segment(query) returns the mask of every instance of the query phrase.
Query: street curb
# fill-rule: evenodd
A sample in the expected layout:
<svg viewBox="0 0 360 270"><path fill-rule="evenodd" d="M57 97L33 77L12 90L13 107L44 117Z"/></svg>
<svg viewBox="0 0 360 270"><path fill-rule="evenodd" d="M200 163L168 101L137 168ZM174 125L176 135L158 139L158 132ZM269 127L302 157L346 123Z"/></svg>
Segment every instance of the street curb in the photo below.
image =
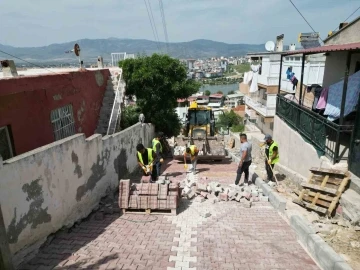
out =
<svg viewBox="0 0 360 270"><path fill-rule="evenodd" d="M309 223L302 217L298 215L292 215L290 218L290 226L295 232L298 240L309 253L319 266L326 270L353 270L340 255L339 255L318 235L316 233ZM272 190L272 188L265 183L254 171L250 170L251 177L257 186L258 186L263 190L263 194L269 197L269 201L275 209L284 214L286 209L286 200ZM239 162L241 159L226 149L228 157L230 156L233 162Z"/></svg>
<svg viewBox="0 0 360 270"><path fill-rule="evenodd" d="M340 255L339 255L314 231L309 222L307 222L303 217L296 215L290 216L290 225L295 232L297 236L298 241L302 244L312 257L324 270L353 270Z"/></svg>
<svg viewBox="0 0 360 270"><path fill-rule="evenodd" d="M263 190L263 194L269 197L269 201L275 209L281 212L282 213L284 213L286 209L286 200L281 197L269 186L250 168L249 170L250 174L250 177L254 183L258 186ZM236 156L232 153L230 151L226 150L229 157L230 156L232 160L233 161L238 163L240 160L240 158Z"/></svg>

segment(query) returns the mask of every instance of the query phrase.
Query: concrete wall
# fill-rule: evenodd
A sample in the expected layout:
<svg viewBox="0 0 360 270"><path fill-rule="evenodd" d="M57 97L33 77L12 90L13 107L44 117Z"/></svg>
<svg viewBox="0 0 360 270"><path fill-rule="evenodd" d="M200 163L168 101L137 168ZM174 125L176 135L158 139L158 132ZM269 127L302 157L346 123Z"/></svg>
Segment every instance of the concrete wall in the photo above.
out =
<svg viewBox="0 0 360 270"><path fill-rule="evenodd" d="M86 139L84 134L78 134L42 147L8 160L4 164L0 160L0 204L2 208L5 224L12 253L17 252L25 247L44 240L48 235L55 232L64 226L70 226L76 221L87 216L99 202L109 188L115 189L118 185L118 180L132 172L137 168L136 151L136 145L142 142L146 146L150 146L154 133L154 126L137 124L129 128L113 135L103 137L97 134Z"/></svg>
<svg viewBox="0 0 360 270"><path fill-rule="evenodd" d="M299 134L290 127L282 120L278 116L274 116L274 124L273 137L275 141L279 144L280 164L300 174L305 177L308 177L309 173L309 169L312 167L320 167L320 159L318 154L314 147L303 139L300 134Z"/></svg>
<svg viewBox="0 0 360 270"><path fill-rule="evenodd" d="M53 129L50 119L51 111L72 103L76 132L79 133L84 133L87 137L93 135L96 128L104 94L110 74L108 69L101 70L63 73L0 79L0 127L6 126L10 126L12 132L15 154L18 155L55 141Z"/></svg>
<svg viewBox="0 0 360 270"><path fill-rule="evenodd" d="M326 87L338 82L344 78L346 65L347 53L348 52L331 52L329 56L327 56L326 61L325 71L324 75L323 84ZM349 75L351 75L354 73L357 60L358 61L360 61L360 54L353 54L351 58L350 70Z"/></svg>
<svg viewBox="0 0 360 270"><path fill-rule="evenodd" d="M334 34L329 40L325 40L325 45L332 45L347 44L360 42L360 37L359 32L360 34L360 20L358 20L358 21L351 25L350 25L337 34Z"/></svg>

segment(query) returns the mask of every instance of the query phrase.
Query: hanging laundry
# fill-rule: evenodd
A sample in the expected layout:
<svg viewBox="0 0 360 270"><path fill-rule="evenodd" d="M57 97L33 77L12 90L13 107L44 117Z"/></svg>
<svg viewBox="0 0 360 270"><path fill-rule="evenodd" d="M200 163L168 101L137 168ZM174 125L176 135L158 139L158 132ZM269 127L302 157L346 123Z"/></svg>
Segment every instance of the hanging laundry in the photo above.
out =
<svg viewBox="0 0 360 270"><path fill-rule="evenodd" d="M298 80L294 75L291 79L293 86L293 92L297 86L298 82Z"/></svg>
<svg viewBox="0 0 360 270"><path fill-rule="evenodd" d="M252 93L258 91L258 77L259 65L251 65L251 70L253 73L252 81L251 84L249 92Z"/></svg>
<svg viewBox="0 0 360 270"><path fill-rule="evenodd" d="M292 74L292 66L288 67L288 68L286 72L287 78L289 80L290 80L292 76L293 72Z"/></svg>
<svg viewBox="0 0 360 270"><path fill-rule="evenodd" d="M315 111L317 111L317 108L316 108L322 92L322 90L321 86L317 85L316 87L315 85L314 94L314 99L312 109Z"/></svg>
<svg viewBox="0 0 360 270"><path fill-rule="evenodd" d="M316 109L321 110L325 109L327 103L328 93L329 88L323 88L319 99L317 104Z"/></svg>
<svg viewBox="0 0 360 270"><path fill-rule="evenodd" d="M325 109L324 115L328 115L328 120L333 121L340 117L340 112L343 90L344 80L334 84L329 87L327 103ZM359 71L348 77L348 81L347 92L345 101L344 116L346 116L356 109L359 97L360 89L360 71Z"/></svg>

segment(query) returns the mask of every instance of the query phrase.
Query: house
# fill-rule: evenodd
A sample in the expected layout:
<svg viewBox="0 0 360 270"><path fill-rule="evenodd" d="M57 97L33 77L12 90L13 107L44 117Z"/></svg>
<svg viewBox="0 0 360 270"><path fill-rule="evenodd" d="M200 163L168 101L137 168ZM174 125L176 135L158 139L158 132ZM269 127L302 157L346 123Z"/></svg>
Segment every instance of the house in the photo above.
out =
<svg viewBox="0 0 360 270"><path fill-rule="evenodd" d="M94 70L68 71L63 72L57 71L40 74L35 70L32 74L31 70L19 72L18 76L3 77L10 74L4 73L0 81L0 154L4 160L78 133L84 133L87 138L94 134L97 126L108 81L111 76L109 69ZM5 60L1 62L3 66L8 66L12 61ZM16 69L11 74L17 74Z"/></svg>
<svg viewBox="0 0 360 270"><path fill-rule="evenodd" d="M280 70L284 70L284 60L288 57L300 57L302 61L299 85L299 92L292 96L285 96L281 91L281 87L278 88L276 115L274 119L274 137L281 147L281 164L306 177L311 167L328 166L332 168L348 168L352 174L352 186L358 181L360 188L360 182L355 176L360 177L360 106L359 102L360 82L360 35L358 35L360 27L360 17L359 17L328 37L324 42L324 46L301 50L284 52L281 56ZM313 98L313 105L310 109L306 102L305 97L309 90L302 87L305 81L306 76L306 59L313 55L326 56L323 80L320 85L325 97L326 104L322 102L320 104Z"/></svg>
<svg viewBox="0 0 360 270"><path fill-rule="evenodd" d="M245 103L244 98L244 94L240 93L236 93L238 94L231 94L226 96L225 98L224 105L228 107L233 108L237 107L239 105L244 105Z"/></svg>
<svg viewBox="0 0 360 270"><path fill-rule="evenodd" d="M281 93L290 94L299 93L299 84L292 81L290 76L286 76L287 71L291 70L292 74L300 81L302 58L298 56L289 55L282 58L283 51L282 50L283 46L282 43L283 35L277 36L277 51L250 53L247 54L251 61L253 70L249 73L244 74L244 81L239 86L241 93L245 95L246 111L246 117L249 121L255 123L264 133L273 134L274 119L276 104L276 99L279 83ZM319 56L311 56L306 58L305 70L303 83L304 87L314 84L322 84L326 56L321 55ZM282 75L280 80L279 73L281 59L283 63ZM296 46L290 46L289 49L294 50ZM250 81L246 76L252 76Z"/></svg>

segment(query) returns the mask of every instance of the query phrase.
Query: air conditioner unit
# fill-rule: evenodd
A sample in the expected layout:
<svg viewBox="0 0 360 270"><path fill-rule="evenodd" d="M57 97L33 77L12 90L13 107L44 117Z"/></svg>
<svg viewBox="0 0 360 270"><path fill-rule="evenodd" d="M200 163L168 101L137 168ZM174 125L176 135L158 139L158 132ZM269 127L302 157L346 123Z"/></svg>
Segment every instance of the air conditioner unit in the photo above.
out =
<svg viewBox="0 0 360 270"><path fill-rule="evenodd" d="M3 73L3 77L17 77L18 75L15 64L13 60L2 60L0 61Z"/></svg>

